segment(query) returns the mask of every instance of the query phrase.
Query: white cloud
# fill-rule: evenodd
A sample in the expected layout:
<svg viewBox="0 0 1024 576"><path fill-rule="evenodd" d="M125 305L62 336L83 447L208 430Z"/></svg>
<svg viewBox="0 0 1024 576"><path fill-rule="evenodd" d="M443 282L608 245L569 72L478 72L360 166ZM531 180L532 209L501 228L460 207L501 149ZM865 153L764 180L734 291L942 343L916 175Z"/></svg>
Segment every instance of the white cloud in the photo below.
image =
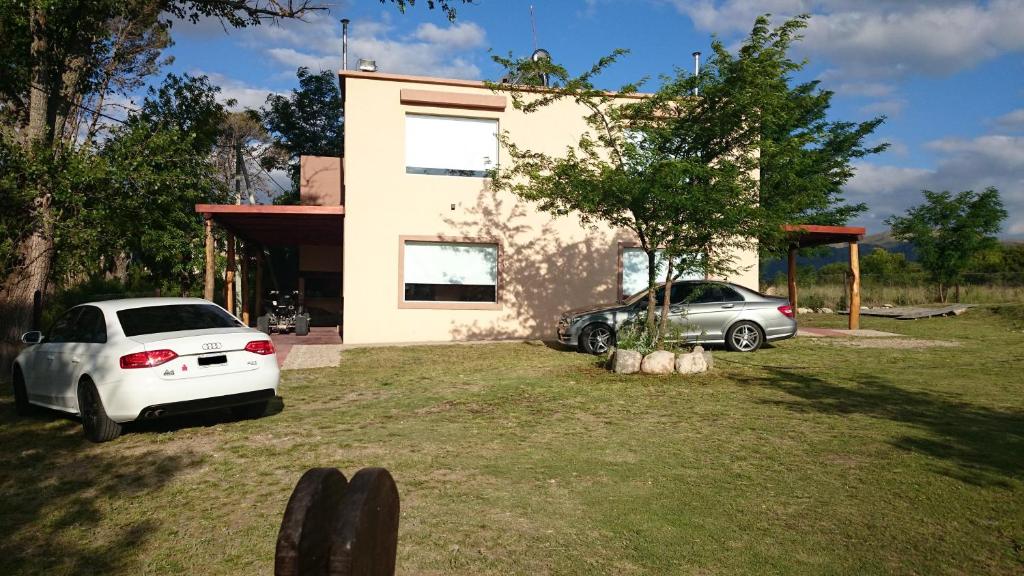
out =
<svg viewBox="0 0 1024 576"><path fill-rule="evenodd" d="M481 47L484 43L486 36L485 31L475 23L467 22L460 23L442 28L432 23L421 24L413 35L417 39L429 43L446 45L454 49L465 49Z"/></svg>
<svg viewBox="0 0 1024 576"><path fill-rule="evenodd" d="M237 111L245 109L258 109L264 104L268 95L276 92L270 89L251 86L245 83L218 73L196 70L191 73L195 75L204 74L208 76L213 84L221 88L218 98L218 102L225 103L229 100L235 100L236 104L228 108L233 111Z"/></svg>
<svg viewBox="0 0 1024 576"><path fill-rule="evenodd" d="M908 104L907 100L903 98L894 98L890 99L877 101L863 106L858 110L863 114L868 116L883 115L891 117L900 114Z"/></svg>
<svg viewBox="0 0 1024 576"><path fill-rule="evenodd" d="M1004 130L1013 131L1024 131L1024 108L1019 108L1001 116L995 119L995 124Z"/></svg>
<svg viewBox="0 0 1024 576"><path fill-rule="evenodd" d="M934 169L911 168L862 163L857 164L857 173L845 188L847 199L852 202L866 202L869 206L869 213L862 217L860 223L874 230L883 230L882 220L890 215L903 213L909 206L921 203L920 190L980 191L989 186L997 187L1009 215L1003 233L1014 236L1024 236L1024 137L990 134L970 139L954 138L939 139L928 143L927 147L939 153L940 159Z"/></svg>
<svg viewBox="0 0 1024 576"><path fill-rule="evenodd" d="M911 2L892 0L671 0L677 9L691 18L698 28L727 35L747 32L757 16L766 13L775 14L777 20L803 13L813 14L799 49L807 53L827 56L848 75L871 77L902 76L908 74L948 75L1002 54L1024 49L1024 0L993 0L986 2L963 0L932 0L928 2Z"/></svg>
<svg viewBox="0 0 1024 576"><path fill-rule="evenodd" d="M462 78L479 78L481 71L474 61L486 46L486 31L476 23L465 21L441 27L430 22L421 24L408 35L399 34L386 16L382 21L358 20L351 22L349 30L349 66L353 69L360 58L375 60L381 72ZM292 72L299 66L306 66L313 70L335 70L341 68L341 25L327 14L316 13L308 16L305 22L291 21L243 30L236 32L248 49L259 51L271 61L287 68Z"/></svg>

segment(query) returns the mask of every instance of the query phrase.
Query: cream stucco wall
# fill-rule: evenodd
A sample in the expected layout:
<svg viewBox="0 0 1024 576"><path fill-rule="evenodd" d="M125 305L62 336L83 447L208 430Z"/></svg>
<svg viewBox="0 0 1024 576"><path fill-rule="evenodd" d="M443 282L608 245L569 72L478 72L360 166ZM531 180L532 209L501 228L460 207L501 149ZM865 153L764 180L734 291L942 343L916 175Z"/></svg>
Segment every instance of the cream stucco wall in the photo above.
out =
<svg viewBox="0 0 1024 576"><path fill-rule="evenodd" d="M510 102L504 111L466 109L401 104L401 89L418 89L463 94L494 95L484 87L419 83L348 73L342 78L345 85L345 141L344 319L343 332L346 343L420 342L476 339L553 338L558 316L565 309L616 300L619 242L634 243L631 233L602 227L584 228L576 217L554 218L507 193L494 193L483 178L405 174L405 113L493 118L521 147L558 154L586 129L581 109L569 101L560 102L527 116L513 109ZM499 309L400 309L400 238L404 236L489 239L500 243L502 252L499 274ZM757 289L757 256L743 253L739 260L748 270L731 280Z"/></svg>

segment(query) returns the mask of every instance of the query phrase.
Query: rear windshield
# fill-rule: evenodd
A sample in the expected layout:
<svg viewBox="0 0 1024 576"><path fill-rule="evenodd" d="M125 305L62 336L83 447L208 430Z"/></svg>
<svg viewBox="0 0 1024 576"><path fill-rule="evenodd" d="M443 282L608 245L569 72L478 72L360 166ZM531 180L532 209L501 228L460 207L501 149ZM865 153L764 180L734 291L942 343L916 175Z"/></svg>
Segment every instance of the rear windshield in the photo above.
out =
<svg viewBox="0 0 1024 576"><path fill-rule="evenodd" d="M117 315L125 335L129 337L133 336L176 331L239 327L243 325L220 307L208 304L176 304L120 310Z"/></svg>

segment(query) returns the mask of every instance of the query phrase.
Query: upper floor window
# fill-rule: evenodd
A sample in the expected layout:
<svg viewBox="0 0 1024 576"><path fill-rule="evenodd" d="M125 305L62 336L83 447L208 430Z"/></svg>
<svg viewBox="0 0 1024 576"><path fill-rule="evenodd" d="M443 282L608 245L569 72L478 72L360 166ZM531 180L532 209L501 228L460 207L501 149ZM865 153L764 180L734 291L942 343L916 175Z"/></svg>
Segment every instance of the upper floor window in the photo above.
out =
<svg viewBox="0 0 1024 576"><path fill-rule="evenodd" d="M421 174L478 177L485 177L488 171L496 166L498 155L498 120L474 118L406 114L406 172L410 174Z"/></svg>

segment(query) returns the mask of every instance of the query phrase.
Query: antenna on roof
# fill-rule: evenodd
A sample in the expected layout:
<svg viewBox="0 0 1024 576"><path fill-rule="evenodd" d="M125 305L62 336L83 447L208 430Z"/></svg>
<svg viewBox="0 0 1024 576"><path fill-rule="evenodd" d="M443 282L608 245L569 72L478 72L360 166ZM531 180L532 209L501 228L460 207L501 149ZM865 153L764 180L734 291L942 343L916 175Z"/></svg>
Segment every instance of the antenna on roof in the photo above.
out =
<svg viewBox="0 0 1024 576"><path fill-rule="evenodd" d="M530 13L531 26L533 41L533 47L535 51L538 49L538 44L536 26L535 20L534 7L532 3L529 7Z"/></svg>

